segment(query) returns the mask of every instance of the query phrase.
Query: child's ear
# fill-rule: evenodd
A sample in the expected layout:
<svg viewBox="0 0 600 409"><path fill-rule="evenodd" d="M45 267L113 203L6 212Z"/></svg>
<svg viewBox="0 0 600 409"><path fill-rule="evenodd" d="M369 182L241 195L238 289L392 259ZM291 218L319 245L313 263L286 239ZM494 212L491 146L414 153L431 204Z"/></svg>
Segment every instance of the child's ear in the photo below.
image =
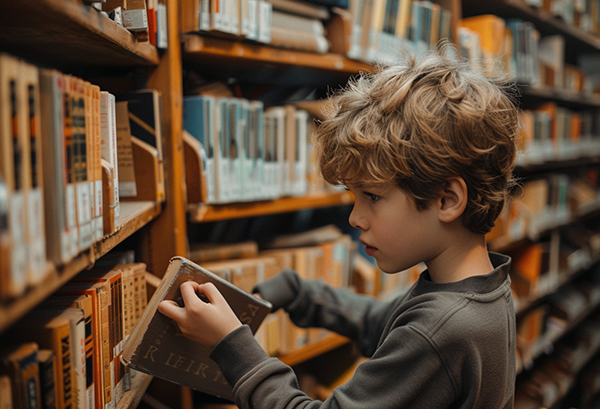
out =
<svg viewBox="0 0 600 409"><path fill-rule="evenodd" d="M462 215L466 207L468 199L468 191L465 181L460 177L452 177L446 181L443 187L438 200L439 217L441 222L452 222Z"/></svg>

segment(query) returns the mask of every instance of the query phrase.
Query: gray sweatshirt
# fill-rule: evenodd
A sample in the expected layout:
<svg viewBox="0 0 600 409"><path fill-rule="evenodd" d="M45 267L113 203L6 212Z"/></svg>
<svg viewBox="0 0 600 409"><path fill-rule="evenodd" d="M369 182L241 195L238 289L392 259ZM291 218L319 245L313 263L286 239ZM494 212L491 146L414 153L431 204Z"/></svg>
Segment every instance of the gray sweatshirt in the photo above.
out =
<svg viewBox="0 0 600 409"><path fill-rule="evenodd" d="M225 337L214 347L211 356L219 365L225 377L233 387L236 404L242 409L317 408L370 409L403 408L473 408L492 409L513 407L515 376L515 317L509 275L510 257L489 253L495 269L487 275L472 277L458 282L441 284L432 282L426 270L406 295L387 302L380 302L371 297L332 287L320 281L301 280L293 270L285 270L273 279L256 286L262 297L270 301L275 309L284 308L297 325L326 328L356 340L362 353L371 358L360 365L352 379L334 390L333 395L323 402L312 400L300 390L294 372L279 360L268 356L255 340L247 326L242 326Z"/></svg>

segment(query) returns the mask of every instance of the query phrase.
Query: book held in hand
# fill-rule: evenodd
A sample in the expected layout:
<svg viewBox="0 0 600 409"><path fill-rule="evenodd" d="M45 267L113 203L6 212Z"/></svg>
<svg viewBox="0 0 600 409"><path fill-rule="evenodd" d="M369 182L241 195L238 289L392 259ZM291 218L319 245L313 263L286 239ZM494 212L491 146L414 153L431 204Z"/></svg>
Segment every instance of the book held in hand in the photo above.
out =
<svg viewBox="0 0 600 409"><path fill-rule="evenodd" d="M192 280L201 283L212 282L222 294L242 323L248 325L254 333L271 310L271 304L242 290L215 274L182 257L172 258L159 286L155 292L124 348L121 359L124 364L133 369L206 393L223 398L232 399L232 389L221 373L219 367L209 356L211 349L184 336L174 321L157 311L158 304L164 300L173 300L182 305L180 287L183 282Z"/></svg>

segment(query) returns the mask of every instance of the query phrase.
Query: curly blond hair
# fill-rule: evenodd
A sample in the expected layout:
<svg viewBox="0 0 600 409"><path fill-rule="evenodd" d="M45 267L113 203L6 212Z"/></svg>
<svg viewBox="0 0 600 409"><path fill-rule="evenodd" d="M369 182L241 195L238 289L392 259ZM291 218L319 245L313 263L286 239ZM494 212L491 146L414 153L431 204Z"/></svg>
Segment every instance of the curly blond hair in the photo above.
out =
<svg viewBox="0 0 600 409"><path fill-rule="evenodd" d="M437 196L448 178L458 176L463 177L468 189L468 202L463 217L465 226L471 231L484 234L489 232L501 210L515 181L512 172L516 157L516 141L518 126L517 92L515 86L505 78L491 78L473 70L466 62L446 56L446 46L418 60L407 54L399 65L379 69L375 74L364 74L350 81L346 87L331 96L332 108L318 127L314 139L320 171L326 181L333 184L393 183L412 196L418 209L423 210Z"/></svg>

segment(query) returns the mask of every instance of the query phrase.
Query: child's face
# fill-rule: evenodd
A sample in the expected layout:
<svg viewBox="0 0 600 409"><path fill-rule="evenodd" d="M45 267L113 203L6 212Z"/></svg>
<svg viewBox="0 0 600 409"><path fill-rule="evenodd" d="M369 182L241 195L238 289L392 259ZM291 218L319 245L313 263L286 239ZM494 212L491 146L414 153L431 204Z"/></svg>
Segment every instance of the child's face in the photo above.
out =
<svg viewBox="0 0 600 409"><path fill-rule="evenodd" d="M442 226L435 206L419 211L416 207L411 197L395 185L391 184L384 185L359 185L346 186L355 195L355 204L348 221L352 226L361 230L360 240L362 244L366 246L366 253L375 258L380 269L385 272L390 273L399 272L422 262L426 262L436 256L441 249L440 236Z"/></svg>

